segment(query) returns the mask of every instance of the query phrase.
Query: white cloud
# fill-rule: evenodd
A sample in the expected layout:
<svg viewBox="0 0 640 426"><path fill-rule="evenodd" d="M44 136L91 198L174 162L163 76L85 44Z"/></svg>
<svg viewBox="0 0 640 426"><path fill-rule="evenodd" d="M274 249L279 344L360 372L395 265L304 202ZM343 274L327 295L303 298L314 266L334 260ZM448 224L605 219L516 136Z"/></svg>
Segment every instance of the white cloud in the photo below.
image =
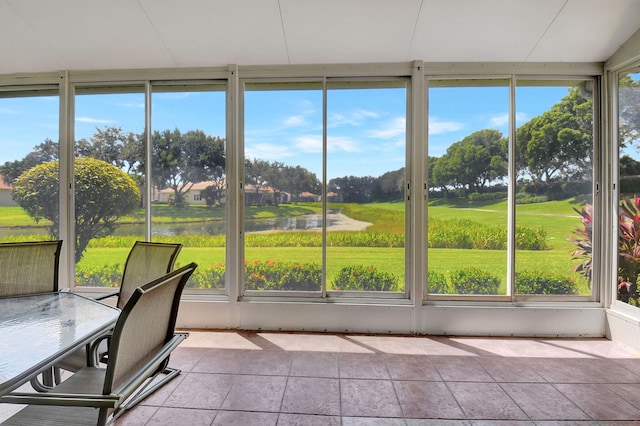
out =
<svg viewBox="0 0 640 426"><path fill-rule="evenodd" d="M365 119L370 118L379 118L379 114L375 112L362 109L357 109L342 113L333 113L329 114L328 119L328 127L337 127L343 125L347 125L358 126L362 125Z"/></svg>
<svg viewBox="0 0 640 426"><path fill-rule="evenodd" d="M429 133L432 135L445 133L452 132L460 130L464 127L462 123L454 121L442 121L437 118L431 117L430 116L428 125Z"/></svg>
<svg viewBox="0 0 640 426"><path fill-rule="evenodd" d="M16 114L19 113L15 110L8 108L0 108L0 114Z"/></svg>
<svg viewBox="0 0 640 426"><path fill-rule="evenodd" d="M499 127L507 125L509 121L509 116L508 112L503 114L492 116L490 119L491 124L496 127ZM519 111L516 115L516 123L523 123L529 120L528 114Z"/></svg>
<svg viewBox="0 0 640 426"><path fill-rule="evenodd" d="M259 143L245 146L245 157L251 159L255 158L274 161L277 160L295 155L295 150L291 150L287 146L265 143Z"/></svg>
<svg viewBox="0 0 640 426"><path fill-rule="evenodd" d="M496 115L490 118L491 125L497 127L503 126L508 124L509 120L509 114L507 113L503 113L505 114Z"/></svg>
<svg viewBox="0 0 640 426"><path fill-rule="evenodd" d="M516 123L524 123L530 120L530 118L529 114L522 112L517 112L516 115Z"/></svg>
<svg viewBox="0 0 640 426"><path fill-rule="evenodd" d="M327 151L330 153L339 151L352 153L361 151L357 142L352 137L342 136L333 137L329 136L327 140ZM305 135L297 138L296 139L295 147L300 151L307 153L322 153L322 137L317 135Z"/></svg>
<svg viewBox="0 0 640 426"><path fill-rule="evenodd" d="M295 145L297 149L306 153L322 153L322 137L315 135L302 135L304 136L297 137Z"/></svg>
<svg viewBox="0 0 640 426"><path fill-rule="evenodd" d="M386 139L393 138L405 134L406 130L406 119L403 117L398 117L392 121L388 123L387 127L379 129L369 131L368 133L369 137Z"/></svg>
<svg viewBox="0 0 640 426"><path fill-rule="evenodd" d="M299 126L305 123L305 117L301 115L294 115L296 116L291 116L287 118L284 122L285 126Z"/></svg>
<svg viewBox="0 0 640 426"><path fill-rule="evenodd" d="M358 146L358 143L352 138L344 136L339 136L337 137L328 137L327 142L328 153L339 151L348 152L359 152L361 151Z"/></svg>
<svg viewBox="0 0 640 426"><path fill-rule="evenodd" d="M100 119L88 117L77 117L76 116L75 121L86 123L102 124L106 124L111 123L114 121L105 119Z"/></svg>

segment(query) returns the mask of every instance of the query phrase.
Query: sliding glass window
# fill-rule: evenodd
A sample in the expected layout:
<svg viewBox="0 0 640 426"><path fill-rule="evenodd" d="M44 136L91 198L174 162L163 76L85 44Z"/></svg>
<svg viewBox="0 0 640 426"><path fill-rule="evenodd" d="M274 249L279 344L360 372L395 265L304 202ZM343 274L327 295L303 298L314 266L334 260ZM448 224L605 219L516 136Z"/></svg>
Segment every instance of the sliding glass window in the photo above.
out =
<svg viewBox="0 0 640 426"><path fill-rule="evenodd" d="M31 87L27 90L21 91L0 92L0 213L0 240L7 242L59 239L59 103L58 86L48 87Z"/></svg>
<svg viewBox="0 0 640 426"><path fill-rule="evenodd" d="M76 286L118 287L128 253L136 240L145 240L145 201L142 196L145 183L144 159L145 101L144 85L117 87L77 87L74 99L75 108L74 147L75 261Z"/></svg>
<svg viewBox="0 0 640 426"><path fill-rule="evenodd" d="M391 295L401 298L405 293L405 216L407 80L357 82L328 79L325 86L322 81L282 83L245 83L244 98L244 290L245 294L303 294L320 296L345 295Z"/></svg>
<svg viewBox="0 0 640 426"><path fill-rule="evenodd" d="M327 92L327 237L326 248L327 289L349 295L401 296L405 294L405 260L406 212L407 136L406 132L407 102L407 80L372 82L330 81Z"/></svg>
<svg viewBox="0 0 640 426"><path fill-rule="evenodd" d="M506 295L508 291L507 266L508 227L507 202L509 103L509 80L428 80L428 180L429 198L427 224L428 229L427 294L455 296Z"/></svg>
<svg viewBox="0 0 640 426"><path fill-rule="evenodd" d="M593 181L594 125L593 116L594 80L569 81L530 81L518 80L516 88L516 130L515 253L515 294L520 298L532 296L551 298L555 297L588 296L592 295L593 213Z"/></svg>
<svg viewBox="0 0 640 426"><path fill-rule="evenodd" d="M226 141L226 85L202 82L198 84L152 83L151 182L151 227L152 241L182 243L183 247L176 263L176 267L194 261L200 265L187 284L188 289L209 290L225 290L226 207L227 198Z"/></svg>
<svg viewBox="0 0 640 426"><path fill-rule="evenodd" d="M640 294L638 290L638 277L640 273L640 136L640 65L618 74L618 131L619 151L618 158L619 180L619 214L617 226L618 235L617 266L618 279L617 286L617 300L640 308Z"/></svg>
<svg viewBox="0 0 640 426"><path fill-rule="evenodd" d="M322 250L323 232L322 187L323 165L323 98L321 82L279 83L246 83L244 94L244 293L320 293L322 289Z"/></svg>

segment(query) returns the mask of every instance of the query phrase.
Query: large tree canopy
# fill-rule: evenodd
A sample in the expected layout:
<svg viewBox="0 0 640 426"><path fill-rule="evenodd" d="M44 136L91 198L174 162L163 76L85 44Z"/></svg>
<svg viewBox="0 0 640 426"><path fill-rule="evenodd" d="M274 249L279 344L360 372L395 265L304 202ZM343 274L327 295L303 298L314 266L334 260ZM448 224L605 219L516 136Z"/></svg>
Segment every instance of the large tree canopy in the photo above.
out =
<svg viewBox="0 0 640 426"><path fill-rule="evenodd" d="M583 97L578 87L569 89L568 95L541 115L534 118L517 129L516 146L517 167L520 174L527 175L535 182L551 182L554 178L577 179L584 178L590 171L593 141L592 101Z"/></svg>
<svg viewBox="0 0 640 426"><path fill-rule="evenodd" d="M506 141L501 132L491 129L486 129L475 132L459 141L451 144L444 155L436 160L433 166L432 175L435 185L443 187L448 186L459 188L466 188L471 192L480 191L492 181L502 179L507 173L507 162Z"/></svg>
<svg viewBox="0 0 640 426"><path fill-rule="evenodd" d="M140 204L140 192L134 180L120 169L106 162L91 158L77 158L74 164L74 192L76 224L75 229L75 261L79 261L90 240L112 234L116 222L120 217L133 211ZM49 232L55 239L59 224L58 206L59 192L59 165L57 160L40 164L24 172L13 184L12 195L22 208L37 222L43 218L51 221Z"/></svg>

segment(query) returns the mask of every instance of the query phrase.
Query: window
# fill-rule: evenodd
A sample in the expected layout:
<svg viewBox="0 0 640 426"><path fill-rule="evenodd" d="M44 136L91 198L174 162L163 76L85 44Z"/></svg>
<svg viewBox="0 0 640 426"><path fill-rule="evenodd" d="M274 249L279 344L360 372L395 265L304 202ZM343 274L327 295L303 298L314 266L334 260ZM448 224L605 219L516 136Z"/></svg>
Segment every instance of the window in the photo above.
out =
<svg viewBox="0 0 640 426"><path fill-rule="evenodd" d="M59 191L58 187L59 175L59 100L57 86L38 88L21 92L0 92L0 139L2 143L0 154L0 229L0 238L4 241L26 241L34 239L59 239ZM33 185L37 185L41 190L37 199L29 196L33 189Z"/></svg>
<svg viewBox="0 0 640 426"><path fill-rule="evenodd" d="M591 229L585 230L584 224L590 225L592 206L594 136L593 105L594 80L556 81L536 81L518 80L515 89L515 116L510 115L510 80L449 80L429 80L428 162L429 196L427 224L428 230L428 297L451 298L490 296L504 296L506 300L569 298L591 300L593 292L591 282ZM509 137L513 125L515 138ZM589 247L588 255L580 250Z"/></svg>
<svg viewBox="0 0 640 426"><path fill-rule="evenodd" d="M516 210L515 294L523 296L531 295L558 296L590 296L592 292L591 271L591 252L582 254L581 250L588 247L592 251L591 221L593 212L593 166L594 138L593 105L594 81L519 81L516 90Z"/></svg>
<svg viewBox="0 0 640 426"><path fill-rule="evenodd" d="M640 229L636 219L640 213L640 207L638 199L640 195L640 130L640 66L624 72L620 73L618 79L618 97L619 187L618 247L617 266L618 277L617 290L617 300L636 307L640 306L640 294L638 290L638 276L640 272L640 259L637 254L640 244Z"/></svg>
<svg viewBox="0 0 640 426"><path fill-rule="evenodd" d="M225 256L227 224L226 219L226 88L224 84L212 82L192 85L162 84L152 84L151 191L154 202L151 207L151 226L152 240L182 243L183 247L176 263L177 267L192 261L199 265L187 284L188 290L225 290Z"/></svg>
<svg viewBox="0 0 640 426"><path fill-rule="evenodd" d="M327 85L327 216L328 220L326 265L327 271L327 289L344 292L348 295L364 294L391 295L405 295L405 246L407 201L405 197L407 141L406 133L407 101L407 82L401 80L392 82L332 82Z"/></svg>
<svg viewBox="0 0 640 426"><path fill-rule="evenodd" d="M320 294L322 287L323 198L322 89L321 84L312 82L301 84L246 83L244 95L244 294L279 292L295 293L300 292Z"/></svg>
<svg viewBox="0 0 640 426"><path fill-rule="evenodd" d="M76 286L116 287L120 284L121 276L128 253L135 241L145 239L144 189L146 176L144 170L144 139L145 117L144 87L139 85L119 87L77 87L75 99L74 191L75 217L75 266Z"/></svg>
<svg viewBox="0 0 640 426"><path fill-rule="evenodd" d="M431 295L507 295L509 282L507 276L508 218L507 214L509 93L509 80L430 80L428 91L428 166L429 198L427 223L428 231L428 267L427 290Z"/></svg>
<svg viewBox="0 0 640 426"><path fill-rule="evenodd" d="M393 295L402 297L405 293L405 206L407 81L403 80L376 82L329 80L325 90L320 82L288 83L246 83L244 94L244 146L245 152L244 183L244 262L245 294L266 294L270 291L324 295ZM323 93L326 89L326 105L323 104Z"/></svg>

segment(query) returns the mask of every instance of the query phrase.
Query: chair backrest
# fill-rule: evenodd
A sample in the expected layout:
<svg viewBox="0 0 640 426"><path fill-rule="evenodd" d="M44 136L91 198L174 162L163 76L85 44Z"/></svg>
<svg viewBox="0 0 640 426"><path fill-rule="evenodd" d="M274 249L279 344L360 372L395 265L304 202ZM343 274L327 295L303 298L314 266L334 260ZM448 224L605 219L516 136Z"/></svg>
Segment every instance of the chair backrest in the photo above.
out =
<svg viewBox="0 0 640 426"><path fill-rule="evenodd" d="M123 309L115 326L111 339L103 394L108 395L125 381L133 376L166 343L173 338L175 331L175 325L182 291L187 281L197 266L194 262L136 289Z"/></svg>
<svg viewBox="0 0 640 426"><path fill-rule="evenodd" d="M13 243L0 243L0 297L58 291L59 262L62 243L62 239L52 241L25 242Z"/></svg>
<svg viewBox="0 0 640 426"><path fill-rule="evenodd" d="M172 271L174 267L175 261L182 247L182 244L163 243L136 241L130 251L125 264L117 304L118 309L123 309L136 288L153 280L163 276Z"/></svg>

